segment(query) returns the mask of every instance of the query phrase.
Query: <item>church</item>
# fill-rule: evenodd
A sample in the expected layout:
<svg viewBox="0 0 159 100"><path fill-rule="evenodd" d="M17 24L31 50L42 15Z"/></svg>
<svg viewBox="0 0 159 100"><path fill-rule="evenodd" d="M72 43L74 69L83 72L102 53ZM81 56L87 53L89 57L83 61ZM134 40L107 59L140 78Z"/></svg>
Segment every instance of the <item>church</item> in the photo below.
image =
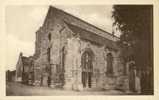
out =
<svg viewBox="0 0 159 100"><path fill-rule="evenodd" d="M116 89L124 90L125 91L129 89L129 80L128 75L129 71L123 59L122 60L121 49L117 43L120 39L114 35L96 27L96 26L90 24L64 11L54 7L50 6L47 14L43 24L36 32L35 51L34 55L30 57L24 57L21 52L16 68L16 80L19 82L24 82L24 83L36 86L47 86L53 88L61 88L69 90L74 90L81 91L85 90Z"/></svg>

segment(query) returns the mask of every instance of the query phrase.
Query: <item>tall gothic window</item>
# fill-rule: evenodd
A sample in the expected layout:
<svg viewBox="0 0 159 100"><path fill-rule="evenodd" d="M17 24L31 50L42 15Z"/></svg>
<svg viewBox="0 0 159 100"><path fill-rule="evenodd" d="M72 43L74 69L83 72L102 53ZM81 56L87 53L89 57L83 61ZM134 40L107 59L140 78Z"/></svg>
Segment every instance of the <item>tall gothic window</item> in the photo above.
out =
<svg viewBox="0 0 159 100"><path fill-rule="evenodd" d="M92 76L93 70L92 57L93 55L91 54L94 54L88 51L87 51L85 52L84 52L81 58L82 64L82 83L84 88L88 87L91 88L92 82Z"/></svg>
<svg viewBox="0 0 159 100"><path fill-rule="evenodd" d="M111 53L108 53L107 56L107 71L106 73L108 76L111 75L109 76L113 75L113 57Z"/></svg>
<svg viewBox="0 0 159 100"><path fill-rule="evenodd" d="M47 52L48 62L50 62L50 51L51 51L49 47L47 50Z"/></svg>

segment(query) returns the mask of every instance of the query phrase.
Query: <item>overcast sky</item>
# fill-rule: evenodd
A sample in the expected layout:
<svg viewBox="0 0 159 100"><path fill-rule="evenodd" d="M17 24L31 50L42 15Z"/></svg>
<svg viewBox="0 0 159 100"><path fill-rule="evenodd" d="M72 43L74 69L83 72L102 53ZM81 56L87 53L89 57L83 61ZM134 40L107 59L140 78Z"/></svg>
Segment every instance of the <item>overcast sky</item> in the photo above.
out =
<svg viewBox="0 0 159 100"><path fill-rule="evenodd" d="M23 55L28 56L33 55L35 46L35 33L42 24L44 20L47 13L49 7L47 6L7 6L6 9L5 14L6 22L7 42L7 62L6 69L10 69L11 70L15 69L15 68L19 55L20 52L23 52ZM111 5L93 6L94 5L88 6L61 6L57 5L59 6L54 6L61 9L84 20L102 29L111 33L112 33L112 25L113 21L111 17L112 7Z"/></svg>

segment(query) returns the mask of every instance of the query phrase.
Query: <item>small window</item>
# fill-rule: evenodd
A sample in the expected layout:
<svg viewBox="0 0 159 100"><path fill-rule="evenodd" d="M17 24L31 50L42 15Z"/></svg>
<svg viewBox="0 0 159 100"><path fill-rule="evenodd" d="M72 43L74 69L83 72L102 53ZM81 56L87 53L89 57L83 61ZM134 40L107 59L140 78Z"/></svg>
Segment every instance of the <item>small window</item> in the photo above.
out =
<svg viewBox="0 0 159 100"><path fill-rule="evenodd" d="M51 40L51 33L49 33L48 38L50 42Z"/></svg>

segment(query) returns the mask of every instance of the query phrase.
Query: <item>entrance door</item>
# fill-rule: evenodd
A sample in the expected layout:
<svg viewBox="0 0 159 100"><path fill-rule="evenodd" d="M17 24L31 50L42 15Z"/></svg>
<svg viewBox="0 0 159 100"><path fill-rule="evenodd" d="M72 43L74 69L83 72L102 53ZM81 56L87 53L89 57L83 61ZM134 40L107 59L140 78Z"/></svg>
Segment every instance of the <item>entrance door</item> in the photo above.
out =
<svg viewBox="0 0 159 100"><path fill-rule="evenodd" d="M81 59L82 63L82 83L84 88L91 88L92 84L92 80L91 82L92 78L92 75L93 71L92 73L93 69L92 60L92 56L90 52L84 52L82 56L82 61Z"/></svg>

